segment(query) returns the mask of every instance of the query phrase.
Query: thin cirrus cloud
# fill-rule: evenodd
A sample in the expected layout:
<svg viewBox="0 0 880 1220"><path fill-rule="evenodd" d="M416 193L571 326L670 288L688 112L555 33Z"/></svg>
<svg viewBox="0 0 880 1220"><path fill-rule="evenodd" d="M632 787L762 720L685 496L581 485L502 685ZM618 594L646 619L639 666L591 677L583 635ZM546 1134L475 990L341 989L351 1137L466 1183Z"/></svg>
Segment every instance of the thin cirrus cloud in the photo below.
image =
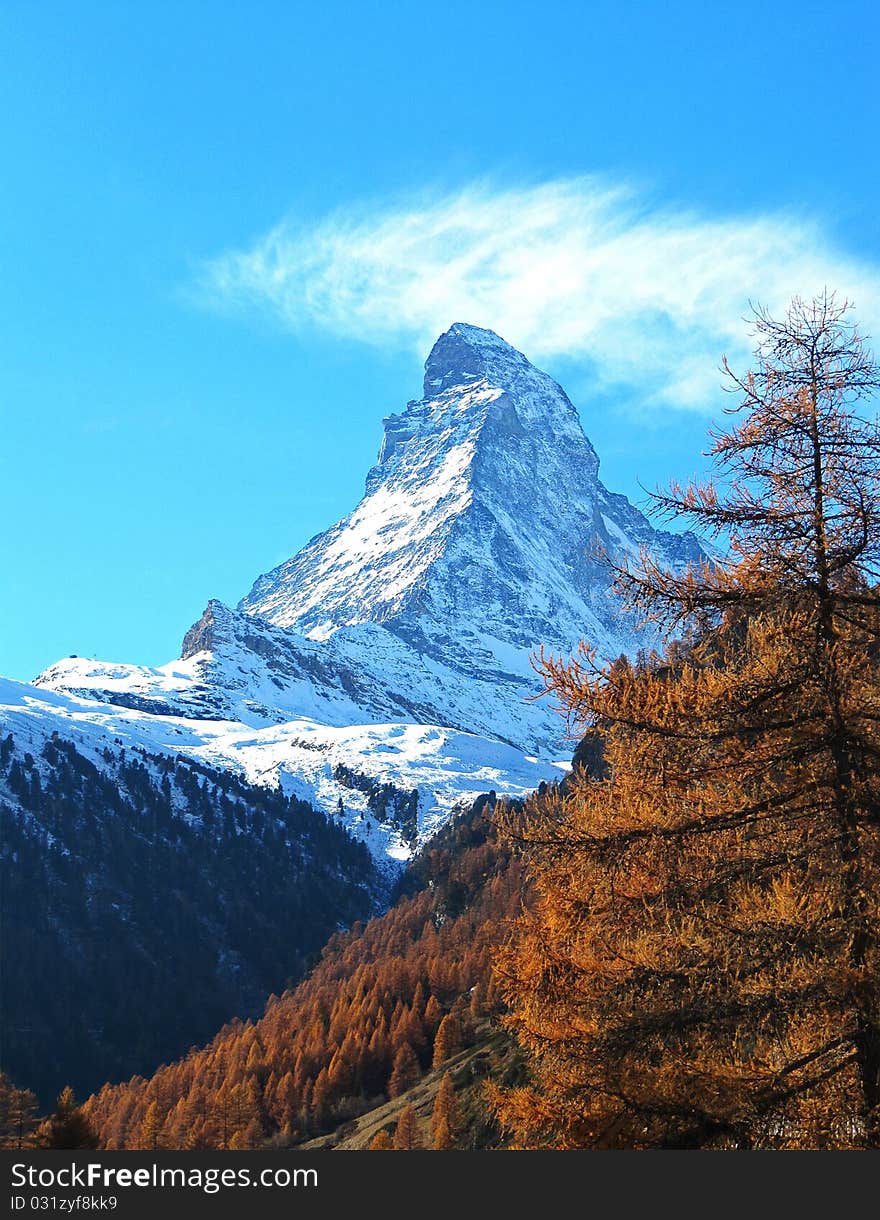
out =
<svg viewBox="0 0 880 1220"><path fill-rule="evenodd" d="M287 218L246 249L224 253L203 267L199 295L218 308L267 308L291 331L310 326L378 345L415 345L422 352L455 320L492 328L533 359L585 361L601 385L627 387L645 402L699 409L717 404L720 354L747 361L751 342L743 319L752 300L782 311L793 295L811 296L827 287L856 302L858 319L868 328L880 310L880 271L836 248L817 222L786 214L714 217L680 209L651 206L629 188L591 177L516 188L482 185L381 206L351 206L309 225Z"/></svg>

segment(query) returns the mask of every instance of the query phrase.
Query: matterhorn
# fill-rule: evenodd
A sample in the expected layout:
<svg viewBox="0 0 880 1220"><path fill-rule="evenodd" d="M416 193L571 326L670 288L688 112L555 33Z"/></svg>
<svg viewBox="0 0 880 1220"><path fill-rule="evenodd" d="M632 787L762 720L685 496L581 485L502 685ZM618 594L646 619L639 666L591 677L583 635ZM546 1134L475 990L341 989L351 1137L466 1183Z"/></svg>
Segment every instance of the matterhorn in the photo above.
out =
<svg viewBox="0 0 880 1220"><path fill-rule="evenodd" d="M704 556L698 539L657 530L624 496L608 491L599 479L599 461L572 403L558 384L492 331L457 322L437 340L426 362L422 397L385 419L383 440L359 505L281 566L259 577L235 609L211 600L199 621L185 634L181 658L158 668L68 658L50 667L30 685L0 683L0 722L34 740L56 732L97 757L109 742L177 753L237 772L252 783L274 784L337 817L380 858L405 859L456 808L489 791L517 796L561 774L573 753L563 722L541 692L531 661L539 646L567 656L584 638L607 658L653 646L657 639L623 610L613 591L609 564L646 550L662 564L680 569Z"/></svg>

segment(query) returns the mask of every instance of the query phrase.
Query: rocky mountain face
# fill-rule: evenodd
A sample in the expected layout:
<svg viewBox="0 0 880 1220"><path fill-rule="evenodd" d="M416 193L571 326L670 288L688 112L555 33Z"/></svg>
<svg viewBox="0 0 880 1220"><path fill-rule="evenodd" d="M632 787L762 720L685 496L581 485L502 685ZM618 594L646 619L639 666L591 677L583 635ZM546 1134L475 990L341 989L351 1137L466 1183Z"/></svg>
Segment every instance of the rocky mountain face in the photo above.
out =
<svg viewBox="0 0 880 1220"><path fill-rule="evenodd" d="M665 562L677 566L701 557L697 539L658 531L622 496L609 493L598 478L599 460L582 428L575 408L559 385L491 331L457 323L437 341L426 362L423 398L386 419L379 459L367 476L365 496L350 515L313 540L285 564L258 579L238 609L317 641L362 623L378 623L418 651L474 679L489 671L504 687L513 676L529 676L528 654L542 643L568 652L584 637L612 657L646 642L612 596L602 550L617 558L646 546ZM510 739L530 744L514 731Z"/></svg>
<svg viewBox="0 0 880 1220"><path fill-rule="evenodd" d="M680 567L703 554L695 537L657 531L625 497L609 492L599 479L599 460L568 397L556 382L492 332L457 323L437 341L426 362L423 397L385 420L382 445L359 506L280 567L260 577L235 610L213 600L186 635L180 660L155 668L68 658L47 669L35 682L39 691L61 696L50 712L139 740L151 748L182 748L254 780L275 783L341 818L378 853L404 857L450 813L489 788L516 796L559 773L557 763L572 755L562 722L547 700L532 700L540 687L529 660L538 645L569 654L584 637L609 658L655 642L620 611L602 552L618 559L646 547L664 563ZM387 785L399 794L395 804L418 809L408 837L376 816L364 794ZM17 714L45 714L33 689L13 694ZM356 785L339 781L349 773L362 776Z"/></svg>

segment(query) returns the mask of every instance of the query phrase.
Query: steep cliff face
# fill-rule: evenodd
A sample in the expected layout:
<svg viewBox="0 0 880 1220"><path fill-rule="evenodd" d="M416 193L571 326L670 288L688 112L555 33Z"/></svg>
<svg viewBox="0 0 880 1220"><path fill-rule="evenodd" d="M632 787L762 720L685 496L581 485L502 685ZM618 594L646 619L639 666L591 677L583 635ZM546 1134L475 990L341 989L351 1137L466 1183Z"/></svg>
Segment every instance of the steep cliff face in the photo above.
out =
<svg viewBox="0 0 880 1220"><path fill-rule="evenodd" d="M510 646L519 652L512 669L523 674L528 651L542 643L569 650L585 635L606 654L628 650L637 645L635 626L621 617L599 549L618 556L644 546L674 565L700 557L697 540L658 531L623 497L609 493L598 478L599 460L567 395L552 379L492 332L458 323L437 341L426 364L423 398L387 420L378 462L367 476L365 496L354 511L274 571L259 578L239 609L314 639L326 639L341 628L365 622L380 623L424 652L472 671L486 666L502 673L510 667Z"/></svg>
<svg viewBox="0 0 880 1220"><path fill-rule="evenodd" d="M599 479L599 461L571 402L559 385L493 332L458 323L437 341L426 362L423 397L384 421L384 441L359 506L281 566L260 578L235 610L213 600L185 637L181 659L157 668L67 659L46 670L36 685L70 697L52 712L142 740L152 748L186 749L216 764L276 783L342 817L381 854L405 855L459 804L490 788L516 795L559 773L552 763L572 755L561 720L548 701L533 698L541 689L530 660L539 645L568 654L584 637L609 658L655 642L620 610L602 551L618 559L646 547L662 562L679 567L703 555L695 537L658 532L623 496L610 493ZM383 790L393 790L395 807L413 809L406 836L392 819L383 828L365 794ZM27 701L15 693L16 716Z"/></svg>

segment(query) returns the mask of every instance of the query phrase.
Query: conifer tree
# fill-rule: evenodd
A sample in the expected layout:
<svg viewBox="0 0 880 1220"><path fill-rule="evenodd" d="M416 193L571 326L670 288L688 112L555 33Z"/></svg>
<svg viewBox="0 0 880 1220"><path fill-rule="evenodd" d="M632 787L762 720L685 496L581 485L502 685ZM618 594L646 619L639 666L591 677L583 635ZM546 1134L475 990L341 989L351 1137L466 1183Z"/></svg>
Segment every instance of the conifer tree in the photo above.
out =
<svg viewBox="0 0 880 1220"><path fill-rule="evenodd" d="M37 1131L36 1142L39 1147L50 1149L93 1149L99 1146L98 1138L88 1119L77 1102L72 1090L69 1086L64 1088L57 1100L55 1112L41 1124Z"/></svg>
<svg viewBox="0 0 880 1220"><path fill-rule="evenodd" d="M443 1010L435 995L432 993L429 998L425 1008L425 1023L428 1029L432 1034L435 1033L443 1018Z"/></svg>
<svg viewBox="0 0 880 1220"><path fill-rule="evenodd" d="M431 1127L434 1150L446 1150L452 1148L459 1121L458 1108L454 1087L450 1073L445 1072L436 1096L432 1114Z"/></svg>
<svg viewBox="0 0 880 1220"><path fill-rule="evenodd" d="M235 1151L252 1150L260 1147L264 1141L264 1133L258 1120L254 1117L246 1126L237 1130L232 1137L229 1143L229 1149Z"/></svg>
<svg viewBox="0 0 880 1220"><path fill-rule="evenodd" d="M369 1146L369 1150L394 1150L395 1146L394 1141L388 1131L382 1128L373 1138Z"/></svg>
<svg viewBox="0 0 880 1220"><path fill-rule="evenodd" d="M315 1080L312 1093L311 1105L313 1122L316 1127L322 1127L327 1120L329 1112L329 1103L331 1094L328 1073L326 1067L322 1067Z"/></svg>
<svg viewBox="0 0 880 1220"><path fill-rule="evenodd" d="M461 1048L462 1039L460 1023L454 1013L447 1013L441 1022L436 1035L434 1045L432 1067L437 1068Z"/></svg>
<svg viewBox="0 0 880 1220"><path fill-rule="evenodd" d="M453 1134L448 1121L445 1117L439 1117L436 1122L432 1122L432 1141L434 1150L451 1150L454 1146Z"/></svg>
<svg viewBox="0 0 880 1220"><path fill-rule="evenodd" d="M147 1108L141 1128L140 1145L143 1149L154 1150L162 1147L161 1134L164 1123L164 1117L159 1108L157 1101L154 1099Z"/></svg>
<svg viewBox="0 0 880 1220"><path fill-rule="evenodd" d="M394 1150L417 1150L423 1147L418 1121L414 1108L410 1105L404 1108L399 1117L394 1136Z"/></svg>
<svg viewBox="0 0 880 1220"><path fill-rule="evenodd" d="M37 1102L35 1094L29 1090L15 1087L4 1072L0 1072L0 1146L19 1149L30 1145L37 1122Z"/></svg>
<svg viewBox="0 0 880 1220"><path fill-rule="evenodd" d="M421 1073L418 1062L412 1047L405 1041L397 1052L388 1085L388 1093L391 1098L399 1097L418 1082Z"/></svg>
<svg viewBox="0 0 880 1220"><path fill-rule="evenodd" d="M646 661L600 666L587 646L574 661L541 657L546 683L573 722L602 740L602 764L531 801L522 820L507 816L507 833L524 848L538 898L497 965L512 1028L527 1055L532 1084L496 1095L499 1115L524 1146L601 1147L877 1148L880 1143L880 606L876 585L880 545L880 434L874 419L859 414L859 401L880 385L877 367L842 306L827 294L809 304L796 299L783 322L756 311L757 365L745 378L727 371L739 399L732 428L714 437L715 481L661 493L657 506L725 542L727 557L682 574L648 560L616 572L622 595L685 641Z"/></svg>

